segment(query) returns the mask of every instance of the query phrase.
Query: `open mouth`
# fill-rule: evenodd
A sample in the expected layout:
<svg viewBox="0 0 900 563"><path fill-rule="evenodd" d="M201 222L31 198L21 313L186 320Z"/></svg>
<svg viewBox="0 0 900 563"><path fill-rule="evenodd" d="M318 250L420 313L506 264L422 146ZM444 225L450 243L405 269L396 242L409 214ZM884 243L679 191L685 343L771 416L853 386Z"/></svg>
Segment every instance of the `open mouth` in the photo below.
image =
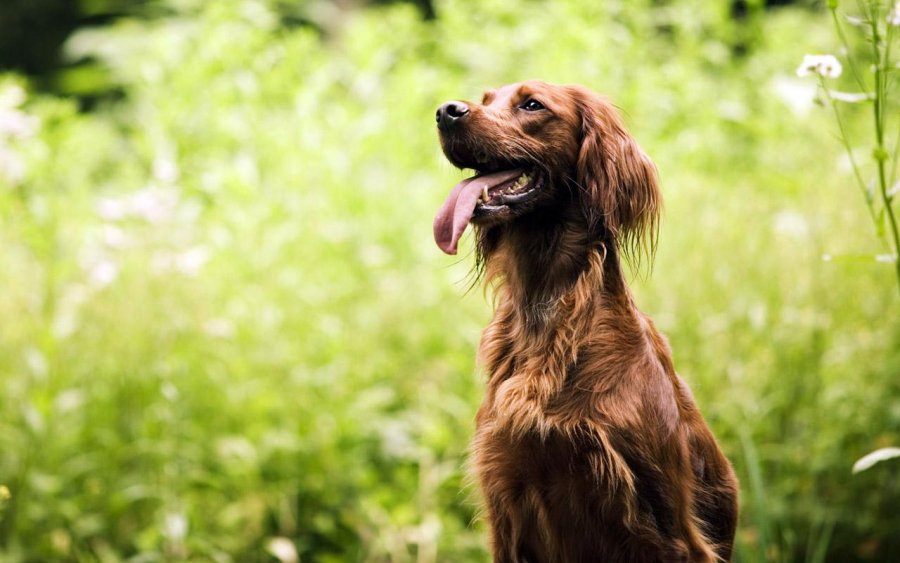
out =
<svg viewBox="0 0 900 563"><path fill-rule="evenodd" d="M512 168L489 172L484 171L460 182L453 188L438 212L434 222L434 236L439 247L447 254L456 254L458 241L469 222L486 223L492 218L515 216L517 210L526 209L525 205L539 194L542 180L534 171L529 172L521 168Z"/></svg>
<svg viewBox="0 0 900 563"><path fill-rule="evenodd" d="M496 213L505 208L526 202L536 193L538 186L534 173L526 172L516 169L508 172L519 174L513 178L495 184L485 181L481 186L481 192L477 201L475 211L475 216ZM479 173L470 180L477 182L482 178L494 175Z"/></svg>

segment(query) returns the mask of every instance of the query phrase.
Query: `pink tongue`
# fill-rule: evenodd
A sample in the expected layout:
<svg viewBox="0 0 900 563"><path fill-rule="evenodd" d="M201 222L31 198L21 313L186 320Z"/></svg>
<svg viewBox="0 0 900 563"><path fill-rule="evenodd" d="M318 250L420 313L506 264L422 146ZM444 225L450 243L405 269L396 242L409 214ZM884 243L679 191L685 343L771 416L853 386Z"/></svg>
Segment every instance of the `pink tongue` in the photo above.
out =
<svg viewBox="0 0 900 563"><path fill-rule="evenodd" d="M522 169L514 169L470 178L462 181L453 188L436 215L433 226L434 236L436 243L446 254L456 255L458 241L472 217L479 198L485 188L490 189L516 178L522 174Z"/></svg>

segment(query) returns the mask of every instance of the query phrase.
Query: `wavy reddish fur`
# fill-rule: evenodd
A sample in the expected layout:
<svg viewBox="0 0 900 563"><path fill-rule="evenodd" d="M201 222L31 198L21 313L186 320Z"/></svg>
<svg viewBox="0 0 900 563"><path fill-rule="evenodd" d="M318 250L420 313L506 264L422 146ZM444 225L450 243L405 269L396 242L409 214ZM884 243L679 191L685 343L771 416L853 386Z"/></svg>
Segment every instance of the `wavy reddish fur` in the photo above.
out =
<svg viewBox="0 0 900 563"><path fill-rule="evenodd" d="M478 256L495 297L495 315L481 337L478 360L487 375L486 393L478 414L470 461L483 493L494 561L505 563L709 561L730 560L737 517L737 480L704 421L686 384L675 373L667 341L635 304L625 280L620 256L639 257L653 253L661 201L655 168L624 127L616 111L607 101L580 87L528 82L492 91L483 104L471 104L465 128L441 137L450 161L461 163L467 151L486 151L509 162L537 156L549 182L540 207L504 222L476 224ZM520 115L516 110L525 98L541 100L550 115Z"/></svg>

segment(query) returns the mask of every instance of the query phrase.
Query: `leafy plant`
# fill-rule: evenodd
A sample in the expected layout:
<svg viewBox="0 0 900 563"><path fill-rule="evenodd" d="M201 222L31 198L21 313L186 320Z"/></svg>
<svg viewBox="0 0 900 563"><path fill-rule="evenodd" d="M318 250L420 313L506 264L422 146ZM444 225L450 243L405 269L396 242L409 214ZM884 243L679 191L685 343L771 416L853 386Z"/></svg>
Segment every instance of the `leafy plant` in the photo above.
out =
<svg viewBox="0 0 900 563"><path fill-rule="evenodd" d="M838 11L838 0L829 0L828 5L854 84L860 91L852 93L842 92L829 88L827 81L841 75L843 67L833 55L807 55L796 72L801 76L816 74L819 79L819 87L824 99L832 108L857 184L861 191L879 237L889 252L876 256L876 260L893 264L900 291L900 232L894 202L900 192L900 179L897 175L900 156L900 120L895 119L900 84L896 79L898 67L892 51L900 33L900 3L888 5L879 0L857 0L856 5L859 13L845 16ZM853 140L842 116L840 104L872 104L872 127L869 131L873 138L871 157L874 167L873 179L867 180L854 153ZM848 23L862 35L865 49L855 49L850 43L844 28ZM889 143L892 130L897 130L892 149Z"/></svg>

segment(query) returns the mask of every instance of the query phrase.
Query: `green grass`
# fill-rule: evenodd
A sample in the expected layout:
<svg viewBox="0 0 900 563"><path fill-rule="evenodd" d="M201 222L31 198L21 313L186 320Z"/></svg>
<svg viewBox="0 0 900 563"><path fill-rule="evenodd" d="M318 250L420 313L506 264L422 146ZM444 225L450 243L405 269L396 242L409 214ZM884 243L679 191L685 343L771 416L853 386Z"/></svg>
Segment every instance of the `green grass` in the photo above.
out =
<svg viewBox="0 0 900 563"><path fill-rule="evenodd" d="M473 359L479 331L491 315L481 291L466 292L472 240L465 239L459 259L443 256L431 240L431 218L448 190L462 176L441 158L433 127L433 110L446 98L477 98L483 88L525 78L582 83L611 96L660 170L667 206L653 274L633 282L639 303L670 338L679 368L743 481L739 561L889 561L900 546L900 481L892 461L851 476L852 462L877 447L900 444L900 308L890 266L870 258L881 251L826 110L811 105L812 92L796 94L796 111L783 96L804 84L792 74L803 53L835 49L826 13L793 9L754 14L745 24L733 23L719 2L659 4L516 3L440 1L437 21L425 22L404 5L354 12L328 37L267 18L267 2L215 2L158 21L126 21L76 37L69 48L98 53L127 96L84 115L66 100L32 94L21 110L42 120L36 136L3 144L25 163L25 177L0 184L0 479L11 497L0 501L0 561L268 561L286 538L304 561L487 561L484 532L463 466L482 387ZM732 53L738 37L750 48L743 57Z"/></svg>

